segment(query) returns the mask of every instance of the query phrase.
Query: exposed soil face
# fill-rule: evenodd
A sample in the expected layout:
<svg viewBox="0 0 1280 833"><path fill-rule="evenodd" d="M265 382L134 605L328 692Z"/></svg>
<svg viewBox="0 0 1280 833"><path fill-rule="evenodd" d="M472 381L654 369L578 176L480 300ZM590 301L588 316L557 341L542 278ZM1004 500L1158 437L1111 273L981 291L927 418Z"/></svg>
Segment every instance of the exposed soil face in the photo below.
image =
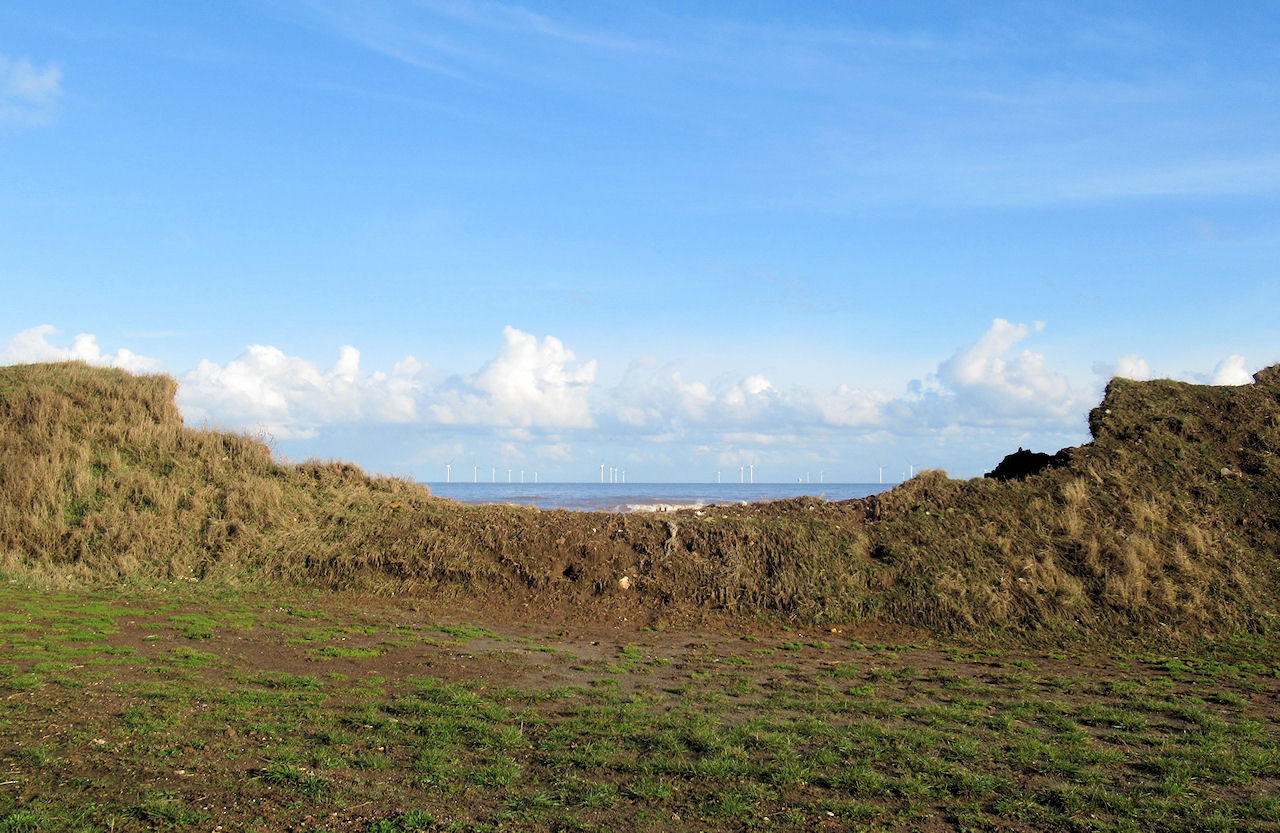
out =
<svg viewBox="0 0 1280 833"><path fill-rule="evenodd" d="M1044 829L1083 815L1146 817L1172 783L1187 808L1230 807L1245 829L1280 813L1270 796L1280 787L1280 673L1273 646L1234 647L1234 659L1137 657L1100 652L1040 653L949 643L906 629L731 627L654 631L632 622L532 624L478 611L429 609L412 600L340 595L162 600L21 597L10 592L0 602L6 626L0 662L7 662L0 755L6 766L0 814L30 813L50 829L348 830L473 829L805 830L859 826L947 831L975 825L1010 830ZM1081 778L1095 791L1087 802L1074 792Z"/></svg>

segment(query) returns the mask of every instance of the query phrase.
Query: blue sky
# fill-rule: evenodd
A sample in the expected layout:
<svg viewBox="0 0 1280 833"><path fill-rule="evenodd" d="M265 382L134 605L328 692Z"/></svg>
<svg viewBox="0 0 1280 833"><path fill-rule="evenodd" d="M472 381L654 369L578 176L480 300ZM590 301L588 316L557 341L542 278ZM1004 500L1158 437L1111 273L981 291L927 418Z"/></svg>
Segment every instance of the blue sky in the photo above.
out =
<svg viewBox="0 0 1280 833"><path fill-rule="evenodd" d="M342 457L381 471L438 481L444 469L516 465L549 480L595 480L601 463L626 469L630 480L704 480L753 462L762 480L871 480L915 466L977 476L1019 445L1051 450L1087 439L1084 419L1111 374L1236 384L1280 358L1280 12L1272 3L752 3L242 2L165 4L10 1L0 15L0 362L77 358L175 375L186 418L263 434L288 458Z"/></svg>

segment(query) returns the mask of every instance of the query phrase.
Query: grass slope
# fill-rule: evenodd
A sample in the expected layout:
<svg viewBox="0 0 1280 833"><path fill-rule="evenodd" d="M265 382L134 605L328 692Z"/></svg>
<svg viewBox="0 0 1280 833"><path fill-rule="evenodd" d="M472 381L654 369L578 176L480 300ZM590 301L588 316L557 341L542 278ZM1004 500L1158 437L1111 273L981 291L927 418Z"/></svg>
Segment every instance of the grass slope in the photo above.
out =
<svg viewBox="0 0 1280 833"><path fill-rule="evenodd" d="M1261 372L1253 385L1236 388L1115 380L1089 419L1094 441L1070 452L1068 465L1017 482L954 481L930 471L879 497L834 504L811 498L649 517L459 505L399 479L371 477L343 463L282 464L260 443L241 435L186 428L173 402L174 380L70 364L0 367L0 569L15 577L61 586L134 581L302 582L328 588L376 589L521 611L525 616L668 619L711 612L776 614L797 622L879 621L957 634L996 630L1055 639L1083 631L1100 638L1140 635L1147 638L1273 630L1280 605L1280 365Z"/></svg>

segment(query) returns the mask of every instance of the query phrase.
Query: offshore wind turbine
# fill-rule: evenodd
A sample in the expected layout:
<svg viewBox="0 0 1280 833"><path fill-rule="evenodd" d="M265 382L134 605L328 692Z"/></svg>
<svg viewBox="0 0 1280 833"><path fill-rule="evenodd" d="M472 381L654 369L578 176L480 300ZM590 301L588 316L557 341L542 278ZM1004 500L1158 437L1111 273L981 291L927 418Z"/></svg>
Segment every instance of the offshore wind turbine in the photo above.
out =
<svg viewBox="0 0 1280 833"><path fill-rule="evenodd" d="M446 483L451 483L451 469L452 461L446 463Z"/></svg>

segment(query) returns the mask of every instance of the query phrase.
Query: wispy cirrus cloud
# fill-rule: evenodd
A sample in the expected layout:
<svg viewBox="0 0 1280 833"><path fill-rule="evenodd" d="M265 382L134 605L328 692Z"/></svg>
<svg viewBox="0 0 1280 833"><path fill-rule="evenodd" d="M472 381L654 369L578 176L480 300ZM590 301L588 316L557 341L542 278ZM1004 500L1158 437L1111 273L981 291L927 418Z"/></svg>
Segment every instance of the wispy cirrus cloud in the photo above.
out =
<svg viewBox="0 0 1280 833"><path fill-rule="evenodd" d="M638 39L621 36L601 30L572 25L517 4L497 2L466 2L462 0L425 0L418 5L442 16L488 28L510 32L540 36L572 44L607 50L638 50L652 45Z"/></svg>
<svg viewBox="0 0 1280 833"><path fill-rule="evenodd" d="M390 2L368 2L354 5L319 0L305 4L299 12L302 18L356 44L405 65L470 83L481 83L490 74L527 76L531 66L521 56L539 44L584 49L594 52L651 51L656 47L650 42L560 20L548 14L511 3L426 0L414 3ZM505 40L511 48L498 48Z"/></svg>

